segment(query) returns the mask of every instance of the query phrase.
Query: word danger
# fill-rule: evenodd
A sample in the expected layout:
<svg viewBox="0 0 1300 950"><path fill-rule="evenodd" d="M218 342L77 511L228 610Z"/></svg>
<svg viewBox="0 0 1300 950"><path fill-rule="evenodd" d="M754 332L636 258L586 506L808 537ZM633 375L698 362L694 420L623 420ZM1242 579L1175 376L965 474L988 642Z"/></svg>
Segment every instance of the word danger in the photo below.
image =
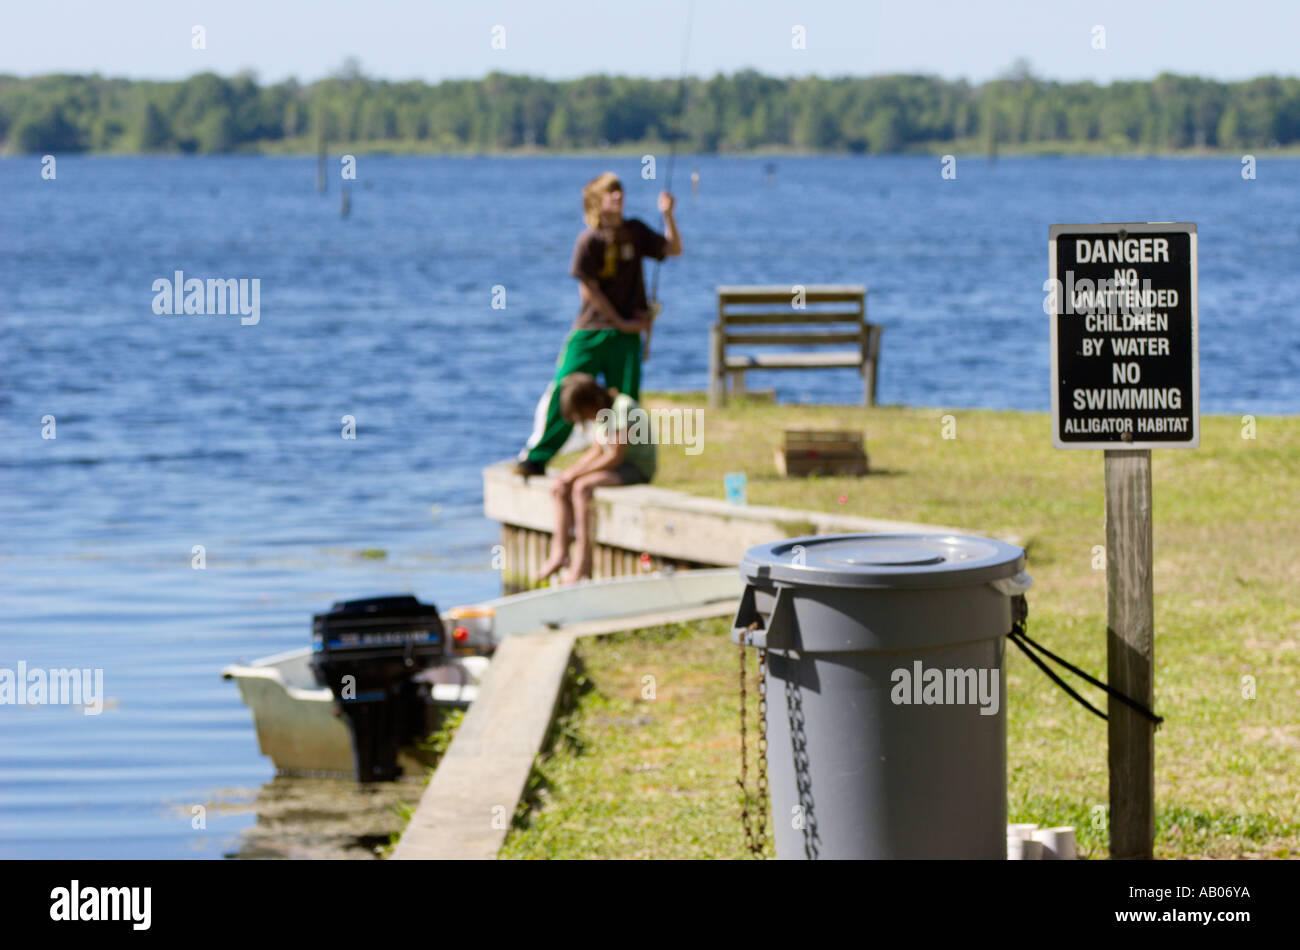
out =
<svg viewBox="0 0 1300 950"><path fill-rule="evenodd" d="M182 270L176 270L173 279L159 278L152 283L152 289L156 294L152 303L153 312L158 315L187 314L199 315L218 314L241 314L241 325L256 325L260 320L260 278L214 279L185 278Z"/></svg>
<svg viewBox="0 0 1300 950"><path fill-rule="evenodd" d="M149 930L151 925L151 887L93 887L81 888L78 880L74 879L67 888L58 886L49 893L51 898L50 919L56 921L132 921L134 930Z"/></svg>
<svg viewBox="0 0 1300 950"><path fill-rule="evenodd" d="M1000 707L1000 673L999 669L924 668L920 660L913 662L913 669L897 668L891 672L891 702L898 705L980 705L980 715L995 715Z"/></svg>
<svg viewBox="0 0 1300 950"><path fill-rule="evenodd" d="M1075 239L1076 263L1116 263L1169 262L1169 240L1163 237L1147 237L1143 238L1110 239L1104 240Z"/></svg>

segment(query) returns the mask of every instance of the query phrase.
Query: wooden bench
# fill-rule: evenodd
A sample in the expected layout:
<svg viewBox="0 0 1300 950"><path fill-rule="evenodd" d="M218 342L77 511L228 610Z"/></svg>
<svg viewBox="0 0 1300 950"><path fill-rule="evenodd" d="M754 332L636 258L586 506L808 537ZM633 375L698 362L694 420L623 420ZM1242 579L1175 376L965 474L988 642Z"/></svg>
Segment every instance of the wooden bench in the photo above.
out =
<svg viewBox="0 0 1300 950"><path fill-rule="evenodd" d="M769 286L717 286L718 320L710 334L710 406L725 405L727 393L726 377L730 377L732 393L744 393L747 370L838 368L856 368L863 377L863 405L875 405L877 373L882 327L866 323L866 288L861 285L777 285ZM732 346L768 346L772 345L836 347L853 346L849 349L743 354L728 352ZM796 295L801 289L803 308L796 308Z"/></svg>

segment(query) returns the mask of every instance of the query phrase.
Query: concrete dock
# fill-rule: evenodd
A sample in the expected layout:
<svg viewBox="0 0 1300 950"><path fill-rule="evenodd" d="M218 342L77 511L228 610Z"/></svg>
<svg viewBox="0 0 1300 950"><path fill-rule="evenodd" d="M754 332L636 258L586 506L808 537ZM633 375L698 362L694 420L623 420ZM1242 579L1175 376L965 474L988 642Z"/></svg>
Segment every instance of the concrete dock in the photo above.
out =
<svg viewBox="0 0 1300 950"><path fill-rule="evenodd" d="M593 579L661 570L738 565L748 547L793 537L838 533L962 533L957 528L760 505L733 505L721 499L704 498L650 484L597 489L595 496L597 515L593 549ZM512 473L512 462L502 462L482 470L485 516L501 523L505 560L503 583L506 593L529 589L540 580L536 575L549 550L554 517L550 475L525 479Z"/></svg>

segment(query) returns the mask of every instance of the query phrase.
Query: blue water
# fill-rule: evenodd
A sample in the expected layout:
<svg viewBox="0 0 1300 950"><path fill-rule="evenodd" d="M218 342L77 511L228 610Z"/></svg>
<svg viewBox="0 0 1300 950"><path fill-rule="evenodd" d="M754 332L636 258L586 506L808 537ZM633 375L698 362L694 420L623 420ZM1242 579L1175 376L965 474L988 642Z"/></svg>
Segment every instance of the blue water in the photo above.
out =
<svg viewBox="0 0 1300 950"><path fill-rule="evenodd" d="M481 516L479 469L518 448L577 303L568 268L583 181L609 167L625 177L628 212L654 222L655 183L641 180L639 159L360 158L349 218L340 218L337 171L326 196L317 195L312 158L58 158L57 179L42 180L37 156L0 162L0 667L103 668L109 707L97 717L66 706L0 706L0 857L216 857L237 851L258 810L208 808L206 829L192 827L192 804L256 799L270 788L271 764L258 753L250 716L220 667L308 643L309 616L339 597L410 590L443 606L496 595L500 585L490 562L497 529ZM937 158L819 158L766 160L704 157L678 160L679 217L687 254L662 270L664 309L644 375L646 389L703 389L715 284L866 282L871 319L886 326L879 394L884 403L1048 409L1048 326L1042 308L1049 224L1074 221L1191 220L1199 224L1202 411L1209 413L1300 412L1300 321L1294 301L1300 266L1300 160L1262 160L1257 181L1242 181L1238 160L960 159L956 181L941 180ZM180 269L189 277L260 278L260 323L244 327L237 316L156 316L152 283ZM856 402L860 384L850 372L752 376L751 386L776 386L783 400ZM343 415L356 418L356 440L341 439ZM42 439L43 416L54 416L57 439ZM205 547L206 569L192 569L194 545ZM691 197L687 174L697 167L701 189ZM505 309L491 307L496 285L505 288Z"/></svg>

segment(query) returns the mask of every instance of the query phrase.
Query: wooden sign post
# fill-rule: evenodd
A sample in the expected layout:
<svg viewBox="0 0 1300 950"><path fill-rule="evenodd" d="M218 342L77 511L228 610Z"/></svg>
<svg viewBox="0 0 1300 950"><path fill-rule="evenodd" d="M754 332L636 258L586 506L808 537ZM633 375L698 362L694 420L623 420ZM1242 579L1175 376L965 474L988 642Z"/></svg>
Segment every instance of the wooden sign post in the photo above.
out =
<svg viewBox="0 0 1300 950"><path fill-rule="evenodd" d="M1154 636L1151 461L1150 450L1106 450L1105 455L1105 507L1107 591L1107 683L1124 694L1152 709L1154 697ZM1126 705L1111 698L1108 705L1108 745L1110 828L1111 858L1151 858L1154 838L1154 724Z"/></svg>
<svg viewBox="0 0 1300 950"><path fill-rule="evenodd" d="M1043 308L1051 315L1053 446L1104 449L1107 598L1107 678L1111 687L1149 710L1154 704L1154 628L1151 448L1195 448L1199 443L1199 389L1197 347L1197 232L1191 223L1131 223L1117 224L1053 225L1049 232L1050 294ZM1112 696L1108 703L1108 748L1111 858L1151 859L1154 840L1154 722Z"/></svg>

